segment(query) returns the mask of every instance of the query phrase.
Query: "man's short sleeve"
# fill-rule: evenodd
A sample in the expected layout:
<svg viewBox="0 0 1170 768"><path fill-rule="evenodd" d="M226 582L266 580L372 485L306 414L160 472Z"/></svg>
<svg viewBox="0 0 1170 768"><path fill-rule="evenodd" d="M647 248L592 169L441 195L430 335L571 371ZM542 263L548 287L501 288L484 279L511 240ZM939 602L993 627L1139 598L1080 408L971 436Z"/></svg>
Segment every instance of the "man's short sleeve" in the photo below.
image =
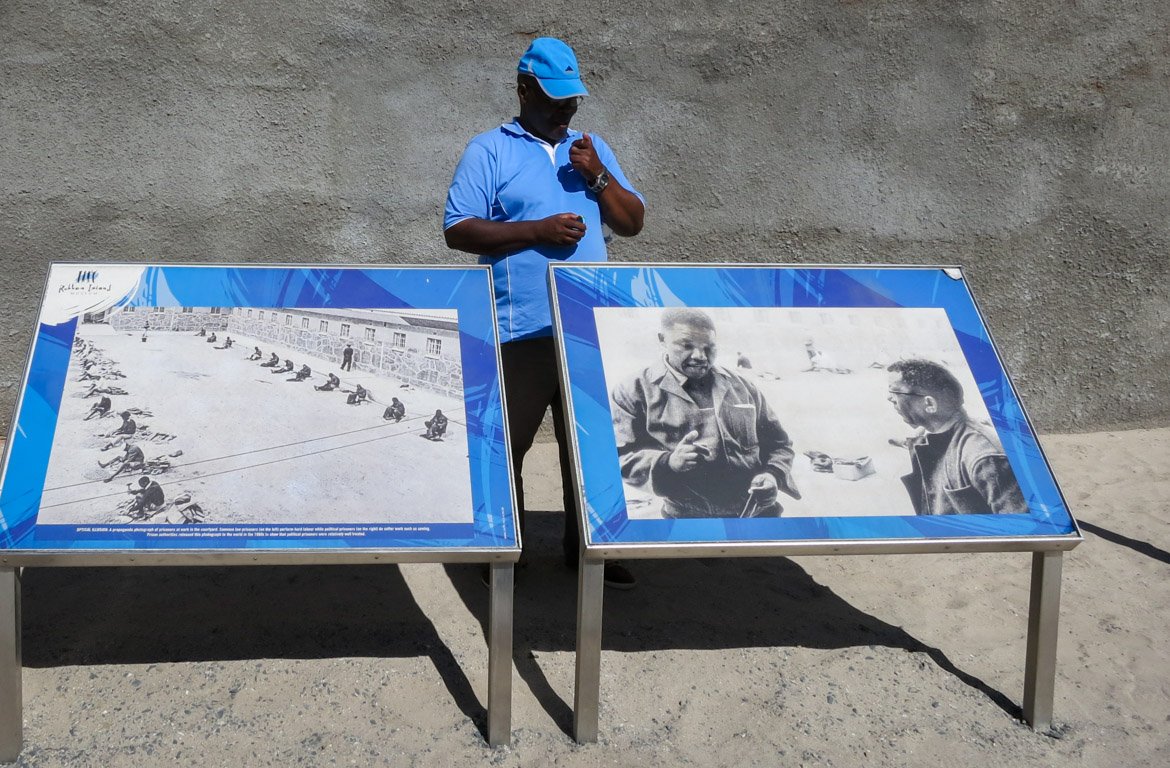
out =
<svg viewBox="0 0 1170 768"><path fill-rule="evenodd" d="M466 148L457 166L447 195L443 225L444 231L460 221L470 218L490 219L492 203L495 195L493 159L489 150L484 144L473 139Z"/></svg>
<svg viewBox="0 0 1170 768"><path fill-rule="evenodd" d="M627 179L613 151L601 137L591 134L598 157L613 179L619 183L622 187L636 195L645 207L645 198Z"/></svg>

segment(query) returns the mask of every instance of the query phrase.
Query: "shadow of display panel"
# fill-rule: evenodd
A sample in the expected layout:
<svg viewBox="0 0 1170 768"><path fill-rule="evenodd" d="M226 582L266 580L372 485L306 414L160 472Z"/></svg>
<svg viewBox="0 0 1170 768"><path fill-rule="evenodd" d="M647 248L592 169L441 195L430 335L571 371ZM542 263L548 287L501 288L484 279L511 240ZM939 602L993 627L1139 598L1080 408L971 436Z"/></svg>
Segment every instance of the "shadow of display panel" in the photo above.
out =
<svg viewBox="0 0 1170 768"><path fill-rule="evenodd" d="M467 554L501 549L519 552L504 432L491 282L486 268L344 268L85 264L52 266L5 462L0 504L0 543L7 554L61 552L235 551L378 552Z"/></svg>
<svg viewBox="0 0 1170 768"><path fill-rule="evenodd" d="M701 546L804 545L828 544L821 552L848 543L875 551L947 550L956 541L970 549L1065 549L1081 540L960 271L952 268L603 265L553 265L550 277L564 378L569 395L588 549L618 554L669 555L671 545Z"/></svg>

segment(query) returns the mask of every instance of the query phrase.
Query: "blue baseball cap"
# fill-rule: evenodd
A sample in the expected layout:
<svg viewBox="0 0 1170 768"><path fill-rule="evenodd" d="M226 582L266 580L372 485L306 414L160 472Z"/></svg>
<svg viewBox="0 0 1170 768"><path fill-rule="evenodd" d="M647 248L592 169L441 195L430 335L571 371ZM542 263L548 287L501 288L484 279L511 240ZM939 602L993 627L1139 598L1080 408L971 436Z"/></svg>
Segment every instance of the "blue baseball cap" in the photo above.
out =
<svg viewBox="0 0 1170 768"><path fill-rule="evenodd" d="M545 93L552 99L564 99L577 96L589 95L581 79L577 59L572 49L564 42L556 38L542 37L534 39L520 59L517 69L519 73L531 75L536 79Z"/></svg>

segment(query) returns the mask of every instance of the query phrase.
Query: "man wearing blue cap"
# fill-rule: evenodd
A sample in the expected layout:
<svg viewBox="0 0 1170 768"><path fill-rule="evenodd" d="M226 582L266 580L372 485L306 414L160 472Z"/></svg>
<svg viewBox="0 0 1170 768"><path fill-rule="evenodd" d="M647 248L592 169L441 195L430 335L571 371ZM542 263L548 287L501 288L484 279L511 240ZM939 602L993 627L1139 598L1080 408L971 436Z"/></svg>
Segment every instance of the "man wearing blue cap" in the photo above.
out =
<svg viewBox="0 0 1170 768"><path fill-rule="evenodd" d="M555 38L536 38L519 60L517 79L520 114L514 120L473 138L464 151L449 189L444 218L444 236L448 247L480 255L480 263L491 264L497 307L515 482L523 522L522 462L550 405L559 449L566 518L563 542L566 564L575 567L579 554L579 534L564 415L561 409L547 289L547 271L549 260L595 262L608 259L603 224L620 236L635 236L643 226L644 200L625 177L610 147L599 137L568 128L586 91L573 50ZM629 588L634 582L627 570L611 562L606 565L606 585Z"/></svg>

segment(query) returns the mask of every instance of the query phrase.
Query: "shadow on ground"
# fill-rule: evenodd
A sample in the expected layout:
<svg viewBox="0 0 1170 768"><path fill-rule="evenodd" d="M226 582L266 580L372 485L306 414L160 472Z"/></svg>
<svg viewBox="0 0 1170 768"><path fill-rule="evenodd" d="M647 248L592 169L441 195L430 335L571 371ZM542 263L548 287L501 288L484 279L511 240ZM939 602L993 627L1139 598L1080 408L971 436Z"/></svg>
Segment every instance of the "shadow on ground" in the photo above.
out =
<svg viewBox="0 0 1170 768"><path fill-rule="evenodd" d="M633 591L604 590L602 650L633 652L673 649L705 650L756 647L805 647L831 649L861 646L881 646L925 653L942 669L983 694L1013 718L1020 718L1022 709L1007 696L954 664L943 651L925 644L905 631L860 611L817 582L794 561L784 558L740 558L732 559L639 560L627 563L639 581ZM572 705L557 694L540 667L538 652L574 651L576 624L576 574L563 566L560 555L560 514L529 512L524 546L531 559L527 567L516 570L513 659L519 673L543 708L566 734L572 735ZM475 566L448 565L448 574L467 607L479 618L487 635L483 596L486 591Z"/></svg>
<svg viewBox="0 0 1170 768"><path fill-rule="evenodd" d="M277 658L308 659L352 657L429 657L463 713L483 730L487 716L464 671L415 600L398 567L391 565L364 566L27 568L22 577L23 665L34 668L73 665L187 662ZM486 612L487 596L481 596L477 614Z"/></svg>
<svg viewBox="0 0 1170 768"><path fill-rule="evenodd" d="M276 658L430 657L460 710L483 731L487 716L463 670L415 599L396 566L372 566L26 569L23 579L23 663L30 667L100 664L130 664ZM939 667L985 695L1014 718L1020 709L1009 697L956 666L940 649L928 646L903 630L858 610L815 581L795 562L783 558L708 560L648 560L631 563L640 583L634 591L605 593L603 649L630 652L664 649L711 649L757 647L841 648L880 645L928 654ZM513 657L520 676L561 730L572 734L572 706L554 690L540 666L538 652L572 652L575 648L576 576L560 562L560 514L530 513L526 540L532 563L516 572ZM447 574L469 611L478 619L487 637L488 592L475 565L447 565Z"/></svg>

